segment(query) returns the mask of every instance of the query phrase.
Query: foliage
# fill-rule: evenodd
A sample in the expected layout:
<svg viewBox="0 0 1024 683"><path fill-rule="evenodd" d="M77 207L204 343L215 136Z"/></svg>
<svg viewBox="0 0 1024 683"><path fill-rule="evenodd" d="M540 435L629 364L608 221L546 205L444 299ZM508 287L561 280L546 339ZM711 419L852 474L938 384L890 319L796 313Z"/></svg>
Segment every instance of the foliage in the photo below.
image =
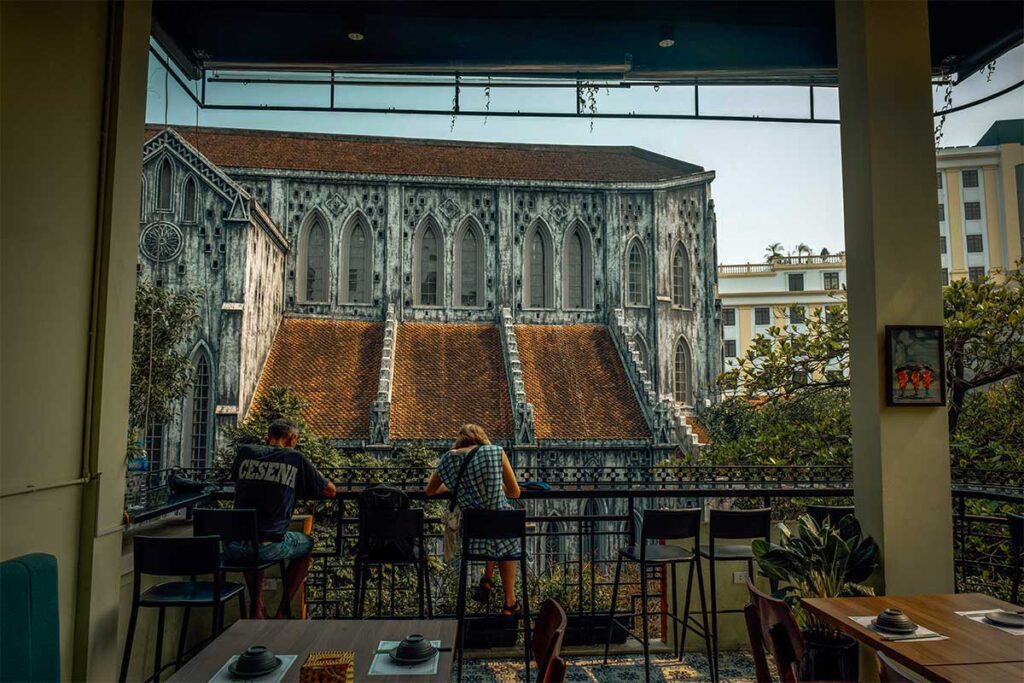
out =
<svg viewBox="0 0 1024 683"><path fill-rule="evenodd" d="M957 427L951 436L951 448L954 466L966 468L997 469L1024 471L1024 409L1024 377L1020 376L998 383L986 391L975 391L967 395Z"/></svg>
<svg viewBox="0 0 1024 683"><path fill-rule="evenodd" d="M176 292L163 288L143 279L137 283L134 315L133 346L129 403L129 432L142 433L149 423L161 424L171 421L174 402L186 395L192 383L192 364L185 346L199 320L198 309L202 294L200 290Z"/></svg>
<svg viewBox="0 0 1024 683"><path fill-rule="evenodd" d="M839 634L827 621L816 618L800 609L800 599L811 597L843 597L873 595L873 590L861 583L869 578L878 566L879 548L872 538L863 536L858 521L850 514L834 525L827 517L819 527L808 514L798 520L798 534L794 535L788 526L780 524L781 538L778 544L759 539L752 541L752 550L761 572L768 578L787 584L778 592L792 608L803 629L826 633Z"/></svg>
<svg viewBox="0 0 1024 683"><path fill-rule="evenodd" d="M782 244L777 242L772 242L766 248L766 262L771 263L775 261L783 255L783 250L784 248Z"/></svg>

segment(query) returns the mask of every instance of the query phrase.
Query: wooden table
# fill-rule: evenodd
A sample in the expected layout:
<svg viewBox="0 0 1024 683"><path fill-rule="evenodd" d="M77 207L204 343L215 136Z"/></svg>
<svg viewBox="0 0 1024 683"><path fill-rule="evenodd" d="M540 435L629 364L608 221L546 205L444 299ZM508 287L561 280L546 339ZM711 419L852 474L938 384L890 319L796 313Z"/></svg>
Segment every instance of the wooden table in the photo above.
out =
<svg viewBox="0 0 1024 683"><path fill-rule="evenodd" d="M959 594L955 595L928 595L904 597L882 596L875 597L803 599L802 603L809 612L828 620L841 631L876 650L880 650L902 665L931 680L956 681L991 681L993 675L1019 670L1024 662L1024 636L1014 636L996 628L959 615L954 612L988 609L1018 610L1014 605L982 594ZM899 608L917 623L949 638L937 641L885 641L878 633L853 621L850 617L875 615L887 608Z"/></svg>
<svg viewBox="0 0 1024 683"><path fill-rule="evenodd" d="M1024 662L1002 662L965 665L948 665L929 667L929 677L935 680L951 683L957 683L963 681L978 681L988 683L1019 683L1024 680Z"/></svg>
<svg viewBox="0 0 1024 683"><path fill-rule="evenodd" d="M374 683L415 683L448 682L451 677L453 651L441 652L437 675L431 676L367 676L375 649L381 640L400 640L409 634L418 633L431 640L440 640L443 647L454 647L457 621L452 620L241 620L232 625L173 675L170 680L176 683L208 681L232 655L239 654L252 645L264 645L277 654L294 654L299 656L283 677L284 682L299 682L301 667L310 651L337 650L355 652L355 681L370 681Z"/></svg>

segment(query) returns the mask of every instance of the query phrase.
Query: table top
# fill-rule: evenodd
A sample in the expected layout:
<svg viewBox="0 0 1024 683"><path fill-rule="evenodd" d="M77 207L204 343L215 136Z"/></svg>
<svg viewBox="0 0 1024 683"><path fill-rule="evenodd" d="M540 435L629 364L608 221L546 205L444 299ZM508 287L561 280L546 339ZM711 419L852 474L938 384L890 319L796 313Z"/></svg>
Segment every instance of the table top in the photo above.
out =
<svg viewBox="0 0 1024 683"><path fill-rule="evenodd" d="M299 682L302 665L311 651L355 651L355 680L368 680L377 683L393 683L414 681L419 683L448 682L451 676L453 651L441 652L437 674L432 676L367 676L373 654L381 640L400 640L411 633L419 633L431 640L440 640L443 647L454 647L457 625L456 620L240 620L229 627L173 675L170 680L176 683L208 681L232 655L239 654L252 645L264 645L277 654L294 654L299 656L283 677L283 682Z"/></svg>
<svg viewBox="0 0 1024 683"><path fill-rule="evenodd" d="M954 612L988 609L1018 610L1014 605L983 594L949 594L951 595L886 596L847 598L823 598L803 599L802 603L808 611L827 619L843 632L877 650L881 650L896 661L926 676L936 668L959 665L965 668L978 664L1024 662L1024 639L959 615ZM853 621L848 617L874 615L887 608L902 609L911 620L949 638L937 641L885 641L880 634ZM960 673L948 668L948 673Z"/></svg>
<svg viewBox="0 0 1024 683"><path fill-rule="evenodd" d="M975 681L979 683L1019 683L1024 680L1024 662L1002 662L967 665L948 665L928 667L929 679L951 683L961 683L967 681Z"/></svg>

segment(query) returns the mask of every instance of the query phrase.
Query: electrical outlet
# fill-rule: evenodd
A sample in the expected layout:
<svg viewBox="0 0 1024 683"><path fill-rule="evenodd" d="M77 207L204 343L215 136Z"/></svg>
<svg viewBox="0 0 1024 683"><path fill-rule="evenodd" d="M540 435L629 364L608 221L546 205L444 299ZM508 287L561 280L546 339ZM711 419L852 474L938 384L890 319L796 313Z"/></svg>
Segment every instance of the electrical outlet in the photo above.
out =
<svg viewBox="0 0 1024 683"><path fill-rule="evenodd" d="M268 577L263 579L263 584L262 589L268 591L279 591L281 584L281 580L276 578L270 578Z"/></svg>
<svg viewBox="0 0 1024 683"><path fill-rule="evenodd" d="M733 573L733 583L735 584L742 585L746 583L748 577L748 573L744 571L738 571Z"/></svg>

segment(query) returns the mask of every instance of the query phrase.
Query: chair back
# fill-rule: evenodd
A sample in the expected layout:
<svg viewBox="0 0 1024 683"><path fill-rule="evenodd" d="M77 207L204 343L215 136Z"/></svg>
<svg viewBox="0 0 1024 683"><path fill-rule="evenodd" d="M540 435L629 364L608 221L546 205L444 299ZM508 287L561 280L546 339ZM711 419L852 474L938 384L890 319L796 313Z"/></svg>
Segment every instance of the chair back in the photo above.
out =
<svg viewBox="0 0 1024 683"><path fill-rule="evenodd" d="M806 512L820 528L825 519L830 519L833 526L837 525L841 519L849 515L854 515L855 511L855 506L836 506L814 505L806 505Z"/></svg>
<svg viewBox="0 0 1024 683"><path fill-rule="evenodd" d="M552 659L549 663L547 668L540 677L541 683L564 683L566 675L566 662L559 656Z"/></svg>
<svg viewBox="0 0 1024 683"><path fill-rule="evenodd" d="M415 562L420 559L423 546L424 513L422 509L409 508L393 510L373 509L359 510L357 555L364 560L395 562Z"/></svg>
<svg viewBox="0 0 1024 683"><path fill-rule="evenodd" d="M795 683L800 680L801 669L805 651L805 646L802 634L789 608L784 601L772 597L758 590L748 576L747 586L751 601L756 611L760 630L760 639L763 647L773 658L783 683Z"/></svg>
<svg viewBox="0 0 1024 683"><path fill-rule="evenodd" d="M1011 546L1012 559L1015 564L1020 563L1024 556L1024 515L1011 513L1006 514Z"/></svg>
<svg viewBox="0 0 1024 683"><path fill-rule="evenodd" d="M56 556L47 554L35 553L12 558L0 563L0 681L14 683L53 681L60 680L60 639L58 593L58 569Z"/></svg>
<svg viewBox="0 0 1024 683"><path fill-rule="evenodd" d="M248 543L250 548L249 564L255 567L259 564L259 532L256 509L228 509L198 508L193 511L193 536L216 536L220 538L221 543L237 542Z"/></svg>
<svg viewBox="0 0 1024 683"><path fill-rule="evenodd" d="M640 534L642 544L647 541L663 539L669 540L690 539L699 539L701 512L701 508L690 508L678 510L644 510Z"/></svg>
<svg viewBox="0 0 1024 683"><path fill-rule="evenodd" d="M177 538L138 536L134 538L134 565L137 583L141 574L159 576L191 576L212 574L218 578L220 574L220 537L214 535Z"/></svg>
<svg viewBox="0 0 1024 683"><path fill-rule="evenodd" d="M770 541L771 517L771 508L748 510L725 510L711 509L709 517L709 538L712 546L715 538L732 539L746 539L763 538Z"/></svg>
<svg viewBox="0 0 1024 683"><path fill-rule="evenodd" d="M880 651L876 651L876 655L879 669L879 681L882 683L915 683L922 679L915 677L909 672Z"/></svg>
<svg viewBox="0 0 1024 683"><path fill-rule="evenodd" d="M759 613L754 604L748 603L743 609L748 636L751 647L751 653L755 668L755 680L759 683L772 683L772 678L768 664L765 645L761 629Z"/></svg>
<svg viewBox="0 0 1024 683"><path fill-rule="evenodd" d="M462 530L464 539L492 540L521 539L525 537L526 526L526 519L525 510L497 510L463 509Z"/></svg>
<svg viewBox="0 0 1024 683"><path fill-rule="evenodd" d="M532 632L532 649L538 669L538 679L543 680L552 680L545 677L545 673L550 666L552 659L558 657L567 625L567 616L564 610L558 602L552 599L547 599L542 604Z"/></svg>

